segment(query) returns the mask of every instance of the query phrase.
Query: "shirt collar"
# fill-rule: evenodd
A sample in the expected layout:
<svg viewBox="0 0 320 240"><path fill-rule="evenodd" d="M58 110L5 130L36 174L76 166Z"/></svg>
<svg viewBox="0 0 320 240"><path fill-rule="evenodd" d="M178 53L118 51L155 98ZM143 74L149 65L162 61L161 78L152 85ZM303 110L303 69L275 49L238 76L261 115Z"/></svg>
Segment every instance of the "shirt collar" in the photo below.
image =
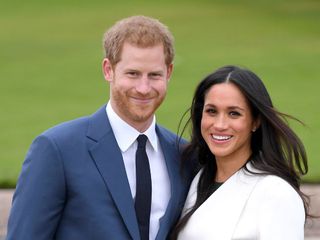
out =
<svg viewBox="0 0 320 240"><path fill-rule="evenodd" d="M127 151L130 146L135 142L137 138L140 134L144 134L147 136L150 143L153 149L157 152L158 150L158 141L155 128L155 125L156 119L154 115L153 120L149 127L145 132L141 133L127 123L119 117L112 107L110 101L109 101L106 107L106 112L109 119L110 124L114 133L116 140L122 152L123 152Z"/></svg>

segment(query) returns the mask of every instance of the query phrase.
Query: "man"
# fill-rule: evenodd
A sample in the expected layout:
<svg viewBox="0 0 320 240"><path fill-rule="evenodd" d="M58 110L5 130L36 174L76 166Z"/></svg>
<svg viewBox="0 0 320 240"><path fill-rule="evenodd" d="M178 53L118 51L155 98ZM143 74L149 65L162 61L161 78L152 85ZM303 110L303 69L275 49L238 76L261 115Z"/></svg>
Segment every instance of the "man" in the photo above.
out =
<svg viewBox="0 0 320 240"><path fill-rule="evenodd" d="M91 116L64 123L48 130L35 139L26 157L18 182L8 223L8 240L45 240L56 239L60 240L151 239L165 239L170 229L179 217L188 190L190 177L186 181L180 177L179 166L179 149L176 136L155 123L155 111L165 98L168 82L172 72L174 55L172 35L164 25L157 20L142 16L134 16L118 22L105 33L104 39L105 57L103 61L103 71L105 78L110 85L110 99L108 103ZM149 165L141 171L136 163L137 159L149 159ZM142 153L137 150L137 139L142 134L146 142L146 150L139 145ZM147 215L146 220L139 215ZM148 197L143 195L148 191ZM144 179L138 179L143 175Z"/></svg>

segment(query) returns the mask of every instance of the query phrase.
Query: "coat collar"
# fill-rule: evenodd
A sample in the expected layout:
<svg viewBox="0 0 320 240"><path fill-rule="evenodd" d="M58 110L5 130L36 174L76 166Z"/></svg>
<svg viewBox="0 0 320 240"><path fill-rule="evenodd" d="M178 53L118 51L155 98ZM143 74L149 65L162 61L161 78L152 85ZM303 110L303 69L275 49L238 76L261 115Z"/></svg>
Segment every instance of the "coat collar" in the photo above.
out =
<svg viewBox="0 0 320 240"><path fill-rule="evenodd" d="M193 239L193 237L200 239L232 239L233 232L237 224L243 210L250 195L260 178L259 176L248 173L242 168L232 176L222 185L197 209L189 220L186 226L179 236L179 239ZM197 175L192 183L187 199L184 210L184 215L193 205L197 196L197 187L202 171L200 171ZM250 163L246 165L248 169L253 170Z"/></svg>
<svg viewBox="0 0 320 240"><path fill-rule="evenodd" d="M134 202L132 198L130 188L125 169L120 149L117 143L108 118L105 109L106 106L104 106L91 116L87 133L87 136L89 140L89 151L105 183L130 234L133 239L139 239L139 230L134 207ZM176 142L171 136L167 136L167 132L156 124L156 130L164 156L166 163L171 185L171 195L165 215L160 220L160 225L158 234L156 239L163 239L167 234L175 218L174 214L178 212L176 208L179 206L179 197L182 193L180 178L178 175L179 171L179 156L175 146Z"/></svg>
<svg viewBox="0 0 320 240"><path fill-rule="evenodd" d="M165 136L165 131L160 127L156 125L156 131L159 138L160 144L163 151L164 158L166 163L168 174L170 179L171 195L166 211L164 215L160 220L160 225L158 233L155 239L165 239L165 236L167 236L169 230L173 225L176 218L174 215L178 212L177 208L179 205L179 200L183 193L181 192L183 191L181 187L183 183L179 182L181 181L179 174L180 161L180 156L177 150L177 143L174 138L170 141L168 136Z"/></svg>
<svg viewBox="0 0 320 240"><path fill-rule="evenodd" d="M125 168L120 150L118 146L105 111L105 106L104 106L91 116L88 129L87 136L90 140L89 143L89 151L105 183L126 226L133 240L134 239L139 239L139 230L136 218L133 199L132 198L129 184L127 178Z"/></svg>

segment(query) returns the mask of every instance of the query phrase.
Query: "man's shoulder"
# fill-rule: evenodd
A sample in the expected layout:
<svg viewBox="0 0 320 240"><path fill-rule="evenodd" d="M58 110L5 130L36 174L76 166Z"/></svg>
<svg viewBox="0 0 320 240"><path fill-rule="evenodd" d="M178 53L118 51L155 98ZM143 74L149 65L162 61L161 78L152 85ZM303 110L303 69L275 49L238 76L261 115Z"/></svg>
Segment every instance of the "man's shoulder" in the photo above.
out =
<svg viewBox="0 0 320 240"><path fill-rule="evenodd" d="M178 136L170 130L158 124L156 126L156 131L165 136L166 137L170 138L174 138Z"/></svg>
<svg viewBox="0 0 320 240"><path fill-rule="evenodd" d="M72 134L79 134L87 129L89 116L84 116L78 118L60 123L52 127L51 127L42 133L41 135L45 135L49 137L55 137L67 135Z"/></svg>
<svg viewBox="0 0 320 240"><path fill-rule="evenodd" d="M105 106L103 106L94 113L90 115L79 117L72 120L66 121L56 125L48 129L41 134L50 137L61 137L65 136L69 137L88 134L87 133L90 127L90 125L97 125L97 128L101 128L101 125L105 125L106 123L106 119Z"/></svg>
<svg viewBox="0 0 320 240"><path fill-rule="evenodd" d="M175 133L168 129L162 126L157 124L156 127L157 133L159 134L167 140L167 141L182 144L186 144L187 142L186 140L179 136Z"/></svg>

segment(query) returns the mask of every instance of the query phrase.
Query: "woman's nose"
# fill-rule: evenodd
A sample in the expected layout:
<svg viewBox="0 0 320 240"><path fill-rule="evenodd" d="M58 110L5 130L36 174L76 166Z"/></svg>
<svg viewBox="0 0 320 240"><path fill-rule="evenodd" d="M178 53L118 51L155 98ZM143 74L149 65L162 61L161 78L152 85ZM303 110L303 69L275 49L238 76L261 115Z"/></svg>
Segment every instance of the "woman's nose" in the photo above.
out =
<svg viewBox="0 0 320 240"><path fill-rule="evenodd" d="M219 114L214 120L214 124L213 124L216 129L219 130L223 130L227 128L228 124L227 119L224 115L225 114Z"/></svg>

